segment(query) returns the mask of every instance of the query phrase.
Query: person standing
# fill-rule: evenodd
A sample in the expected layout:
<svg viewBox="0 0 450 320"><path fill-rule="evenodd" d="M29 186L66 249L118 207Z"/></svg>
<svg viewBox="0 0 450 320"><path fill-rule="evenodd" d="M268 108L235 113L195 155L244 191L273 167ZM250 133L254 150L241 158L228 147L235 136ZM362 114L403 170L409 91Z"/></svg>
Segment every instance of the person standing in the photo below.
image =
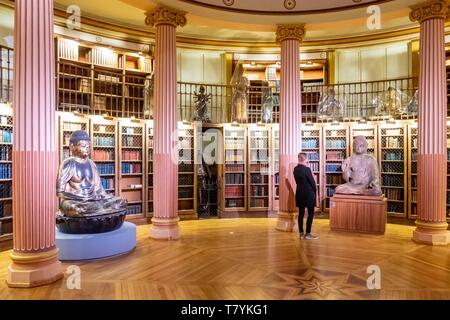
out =
<svg viewBox="0 0 450 320"><path fill-rule="evenodd" d="M296 190L296 204L299 209L298 224L300 234L300 238L304 238L306 240L317 240L318 236L311 233L312 224L313 222L317 188L313 175L309 166L308 158L307 154L302 152L298 156L299 164L294 169L294 177L297 185ZM304 231L303 224L305 208L308 210L308 214L306 230L306 236Z"/></svg>

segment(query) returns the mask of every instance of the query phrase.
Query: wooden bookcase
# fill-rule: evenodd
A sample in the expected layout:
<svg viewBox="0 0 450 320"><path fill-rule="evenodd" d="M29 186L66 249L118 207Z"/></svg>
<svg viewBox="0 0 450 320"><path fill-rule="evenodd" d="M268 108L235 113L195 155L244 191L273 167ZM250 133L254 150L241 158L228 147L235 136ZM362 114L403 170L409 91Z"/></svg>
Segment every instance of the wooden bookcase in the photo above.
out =
<svg viewBox="0 0 450 320"><path fill-rule="evenodd" d="M73 132L79 130L84 130L88 132L90 131L89 126L89 117L79 116L74 115L71 113L61 113L59 119L59 144L62 148L59 148L59 157L61 162L70 156L70 152L69 147L70 138Z"/></svg>
<svg viewBox="0 0 450 320"><path fill-rule="evenodd" d="M248 188L247 192L248 196L248 211L268 212L269 206L269 200L271 191L270 186L270 127L262 125L249 125L248 130L248 174L247 178L248 184Z"/></svg>
<svg viewBox="0 0 450 320"><path fill-rule="evenodd" d="M416 219L417 217L417 167L418 141L418 130L417 123L410 123L407 128L408 132L408 189L408 217L411 219Z"/></svg>
<svg viewBox="0 0 450 320"><path fill-rule="evenodd" d="M223 198L222 205L223 203L222 213L224 217L237 217L240 212L245 212L247 209L247 153L247 125L242 125L224 124L224 164L222 182L223 180Z"/></svg>
<svg viewBox="0 0 450 320"><path fill-rule="evenodd" d="M12 156L13 126L13 113L11 108L2 108L0 111L0 242L11 240L13 231L13 213L12 204L13 200L12 195Z"/></svg>
<svg viewBox="0 0 450 320"><path fill-rule="evenodd" d="M56 47L57 67L56 71L57 79L57 110L70 112L78 110L82 113L113 116L114 117L131 117L144 118L144 98L145 82L152 72L153 59L149 56L141 56L135 53L79 44L77 42L60 38L55 39Z"/></svg>
<svg viewBox="0 0 450 320"><path fill-rule="evenodd" d="M279 186L280 178L279 173L280 145L279 146L280 138L280 133L278 124L271 125L272 129L272 133L271 135L272 139L271 148L272 173L271 179L272 183L272 203L271 208L272 212L278 211L279 207Z"/></svg>
<svg viewBox="0 0 450 320"><path fill-rule="evenodd" d="M153 202L153 142L154 144L153 135L154 135L153 130L153 122L149 120L146 124L147 146L147 151L146 172L147 180L146 178L147 201L147 218L152 218L154 209Z"/></svg>
<svg viewBox="0 0 450 320"><path fill-rule="evenodd" d="M323 189L323 180L324 178L322 174L323 170L324 159L323 155L321 151L323 147L322 137L323 131L320 125L314 124L308 124L302 126L301 131L301 151L307 153L310 166L312 172L316 182L318 191L317 194L316 208L320 209L321 205L319 200L322 199Z"/></svg>
<svg viewBox="0 0 450 320"><path fill-rule="evenodd" d="M118 161L117 126L118 124L116 120L110 120L99 117L91 117L90 125L91 139L92 143L91 158L96 164L101 180L103 187L105 191L114 195L119 195L118 180Z"/></svg>
<svg viewBox="0 0 450 320"><path fill-rule="evenodd" d="M378 148L381 178L381 186L384 193L388 200L388 206L387 210L389 216L400 217L407 217L407 172L408 164L407 159L408 155L407 144L407 123L398 121L391 124L381 124L377 127L379 131L378 135L379 139Z"/></svg>
<svg viewBox="0 0 450 320"><path fill-rule="evenodd" d="M178 123L178 147L179 151L178 184L178 212L181 219L185 220L198 218L197 209L197 185L196 181L197 179L196 172L194 147L195 135L195 129L193 125L190 124Z"/></svg>
<svg viewBox="0 0 450 320"><path fill-rule="evenodd" d="M119 166L119 175L120 197L128 200L128 208L127 214L129 219L142 219L146 218L146 197L144 176L145 160L145 154L147 150L145 142L145 125L139 121L134 122L127 119L119 122L119 151L118 156L120 157Z"/></svg>

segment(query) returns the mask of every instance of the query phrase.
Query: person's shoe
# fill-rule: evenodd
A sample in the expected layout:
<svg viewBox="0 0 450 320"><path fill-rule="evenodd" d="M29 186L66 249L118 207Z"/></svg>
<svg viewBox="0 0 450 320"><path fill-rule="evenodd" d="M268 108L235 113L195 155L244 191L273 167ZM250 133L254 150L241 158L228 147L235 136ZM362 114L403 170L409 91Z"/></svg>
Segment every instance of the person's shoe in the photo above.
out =
<svg viewBox="0 0 450 320"><path fill-rule="evenodd" d="M308 233L310 234L305 234L307 235L303 238L306 240L317 240L320 238L315 234Z"/></svg>
<svg viewBox="0 0 450 320"><path fill-rule="evenodd" d="M301 239L303 239L305 235L305 233L304 232L300 232L299 237Z"/></svg>

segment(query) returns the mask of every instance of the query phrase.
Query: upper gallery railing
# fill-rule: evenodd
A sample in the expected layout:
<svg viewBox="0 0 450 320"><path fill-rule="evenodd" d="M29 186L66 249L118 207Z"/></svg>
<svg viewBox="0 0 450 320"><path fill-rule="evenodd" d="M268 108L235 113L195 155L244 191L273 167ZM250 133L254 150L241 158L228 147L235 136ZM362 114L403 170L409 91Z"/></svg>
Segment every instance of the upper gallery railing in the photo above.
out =
<svg viewBox="0 0 450 320"><path fill-rule="evenodd" d="M152 83L148 75L136 73L123 73L117 70L99 69L90 65L76 64L67 61L56 65L57 110L85 114L92 114L141 119L151 119L153 114ZM324 85L311 83L302 83L302 120L314 122L342 121L358 119L394 118L401 119L415 117L417 112L417 94L418 82L417 78L400 78L388 80ZM178 121L191 121L203 119L212 123L234 122L251 123L265 122L278 123L280 108L280 86L269 86L267 82L262 81L260 86L249 86L240 91L229 85L177 82ZM12 101L13 70L13 50L0 45L0 103L8 103ZM199 109L198 106L207 106Z"/></svg>

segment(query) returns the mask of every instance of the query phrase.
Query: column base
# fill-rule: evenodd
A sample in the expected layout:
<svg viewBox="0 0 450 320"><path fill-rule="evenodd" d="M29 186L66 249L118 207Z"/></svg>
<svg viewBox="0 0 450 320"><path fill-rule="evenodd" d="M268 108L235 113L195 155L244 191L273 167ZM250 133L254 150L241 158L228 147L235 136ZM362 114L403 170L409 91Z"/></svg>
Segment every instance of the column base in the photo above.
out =
<svg viewBox="0 0 450 320"><path fill-rule="evenodd" d="M428 222L416 221L417 229L413 231L413 236L412 240L418 243L430 245L440 245L445 246L450 244L450 233L447 229L448 225L447 223L432 223Z"/></svg>
<svg viewBox="0 0 450 320"><path fill-rule="evenodd" d="M278 216L276 230L286 232L293 232L295 231L295 227L297 223L297 213L295 212L288 212L278 211Z"/></svg>
<svg viewBox="0 0 450 320"><path fill-rule="evenodd" d="M153 217L152 220L152 225L150 229L150 237L154 239L161 240L178 240L180 236L178 221L179 223L179 217L173 218L157 218Z"/></svg>
<svg viewBox="0 0 450 320"><path fill-rule="evenodd" d="M57 258L59 249L55 248L49 251L33 253L23 253L13 252L10 256L13 262L8 268L7 283L9 287L18 288L30 288L50 284L63 278L64 276L61 263Z"/></svg>

